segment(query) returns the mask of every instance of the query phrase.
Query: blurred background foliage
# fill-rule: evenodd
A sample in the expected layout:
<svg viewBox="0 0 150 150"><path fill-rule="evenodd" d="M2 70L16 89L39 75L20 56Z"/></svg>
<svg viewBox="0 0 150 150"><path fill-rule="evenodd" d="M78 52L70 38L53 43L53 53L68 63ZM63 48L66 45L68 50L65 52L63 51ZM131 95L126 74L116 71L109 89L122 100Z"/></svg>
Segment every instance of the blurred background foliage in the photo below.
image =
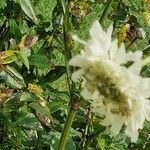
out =
<svg viewBox="0 0 150 150"><path fill-rule="evenodd" d="M56 150L62 129L68 112L69 96L68 87L66 79L66 72L63 35L63 8L60 0L1 0L0 3L0 150L26 150L30 149L37 150ZM68 141L66 146L66 150L79 150L83 149L88 150L150 150L150 123L146 122L144 129L140 131L139 141L135 144L130 143L130 140L122 133L113 138L109 136L110 134L109 128L105 128L98 123L102 120L91 112L89 103L83 100L77 114L71 129ZM114 29L113 36L118 38L120 43L125 42L128 51L134 51L139 50L143 51L145 57L150 55L150 0L114 0L110 11L104 23L104 28L108 27L109 23L113 23ZM94 20L99 19L106 4L107 0L71 0L69 4L69 14L72 34L77 34L84 39L88 39L88 30ZM146 64L140 74L145 77L150 77L150 64ZM72 40L72 54L78 53L82 47ZM146 32L146 37L143 39L140 27Z"/></svg>

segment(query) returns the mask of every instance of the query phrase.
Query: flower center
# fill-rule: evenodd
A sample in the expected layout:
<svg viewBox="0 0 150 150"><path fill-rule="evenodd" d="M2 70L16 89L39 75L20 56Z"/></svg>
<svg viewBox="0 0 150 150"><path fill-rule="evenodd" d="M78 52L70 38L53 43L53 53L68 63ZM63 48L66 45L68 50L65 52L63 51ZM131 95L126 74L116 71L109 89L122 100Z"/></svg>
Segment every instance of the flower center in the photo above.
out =
<svg viewBox="0 0 150 150"><path fill-rule="evenodd" d="M115 76L111 68L107 65L100 62L95 62L94 64L88 67L85 71L86 72L84 76L85 79L87 80L86 85L87 88L92 94L96 89L99 93L99 97L100 95L103 99L103 104L106 105L111 104L112 106L111 110L109 110L113 113L120 113L124 116L129 115L130 111L130 108L127 95L121 91L117 85L116 81L119 81L120 79L116 77Z"/></svg>

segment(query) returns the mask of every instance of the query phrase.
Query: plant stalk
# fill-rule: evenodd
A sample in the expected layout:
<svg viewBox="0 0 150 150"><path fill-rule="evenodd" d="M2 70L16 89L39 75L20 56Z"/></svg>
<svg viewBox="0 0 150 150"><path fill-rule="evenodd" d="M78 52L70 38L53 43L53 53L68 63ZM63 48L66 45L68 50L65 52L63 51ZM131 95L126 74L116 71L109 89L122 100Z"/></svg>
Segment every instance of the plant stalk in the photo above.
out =
<svg viewBox="0 0 150 150"><path fill-rule="evenodd" d="M70 35L70 29L71 31L69 16L69 0L66 2L66 6L64 6L64 3L62 3L63 7L63 10L65 7L64 15L63 29L64 39L64 46L65 62L66 68L67 80L70 96L70 101L71 107L70 109L65 123L63 129L60 139L59 144L57 150L65 150L65 145L66 145L69 134L70 129L75 117L76 111L78 108L77 109L75 108L76 104L75 100L72 95L73 91L73 84L71 80L71 71L70 67L68 63L71 58L71 51L72 47Z"/></svg>
<svg viewBox="0 0 150 150"><path fill-rule="evenodd" d="M107 0L107 4L106 5L100 18L100 23L103 24L104 20L105 19L107 15L109 10L110 10L113 0Z"/></svg>
<svg viewBox="0 0 150 150"><path fill-rule="evenodd" d="M71 40L70 35L70 26L69 17L69 13L68 8L69 10L68 6L69 8L69 2L67 2L64 17L63 29L64 39L64 46L65 62L66 67L67 81L70 94L71 92L71 74L70 67L68 63L71 58L71 50L72 48L70 38Z"/></svg>
<svg viewBox="0 0 150 150"><path fill-rule="evenodd" d="M59 142L58 149L56 150L65 150L65 146L67 142L67 139L69 134L70 128L72 124L72 123L74 120L76 112L73 108L71 108L68 115L63 129L61 137Z"/></svg>

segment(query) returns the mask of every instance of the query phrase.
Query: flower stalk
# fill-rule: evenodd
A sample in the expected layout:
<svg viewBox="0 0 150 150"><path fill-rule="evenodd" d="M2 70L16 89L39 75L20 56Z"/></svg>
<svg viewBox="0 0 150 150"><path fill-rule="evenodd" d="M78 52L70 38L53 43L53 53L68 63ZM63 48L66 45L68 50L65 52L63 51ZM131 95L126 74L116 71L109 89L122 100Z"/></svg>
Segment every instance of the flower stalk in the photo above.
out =
<svg viewBox="0 0 150 150"><path fill-rule="evenodd" d="M71 92L71 74L70 67L68 63L71 58L71 51L72 47L71 44L70 29L71 31L70 27L69 12L69 7L68 9L69 5L69 2L67 2L64 14L63 30L64 40L64 46L65 62L66 68L67 80L70 94Z"/></svg>
<svg viewBox="0 0 150 150"><path fill-rule="evenodd" d="M70 67L68 63L71 58L71 54L72 44L70 35L71 27L69 17L69 0L67 1L65 5L63 0L62 2L64 14L63 19L64 19L63 26L64 42L64 46L65 62L66 67L67 81L70 95L70 99L71 107L68 114L66 121L64 125L60 139L57 150L64 150L66 145L69 134L70 129L75 117L76 112L79 107L78 103L76 103L76 99L73 98L73 94L74 88L71 78L71 71Z"/></svg>
<svg viewBox="0 0 150 150"><path fill-rule="evenodd" d="M64 150L65 148L65 147L69 133L72 123L74 120L76 112L77 111L71 108L68 115L63 129L61 137L59 142L58 149L59 150Z"/></svg>

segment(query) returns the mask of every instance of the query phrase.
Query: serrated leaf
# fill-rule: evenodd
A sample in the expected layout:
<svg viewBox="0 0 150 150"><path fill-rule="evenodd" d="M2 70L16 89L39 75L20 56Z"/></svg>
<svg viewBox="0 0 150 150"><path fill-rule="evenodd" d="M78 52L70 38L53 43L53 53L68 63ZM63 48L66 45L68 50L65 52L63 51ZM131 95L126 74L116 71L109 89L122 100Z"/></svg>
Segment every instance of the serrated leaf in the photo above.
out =
<svg viewBox="0 0 150 150"><path fill-rule="evenodd" d="M27 16L36 23L37 23L37 19L36 15L34 11L30 0L18 0L19 3L22 9Z"/></svg>
<svg viewBox="0 0 150 150"><path fill-rule="evenodd" d="M15 51L10 50L6 50L6 51L0 53L0 64L8 64L16 60L17 58L14 52Z"/></svg>
<svg viewBox="0 0 150 150"><path fill-rule="evenodd" d="M14 38L19 40L21 37L21 32L15 20L11 19L9 20L10 32L11 33L16 37Z"/></svg>
<svg viewBox="0 0 150 150"><path fill-rule="evenodd" d="M22 76L13 68L9 66L7 66L4 68L3 69L0 74L0 75L2 79L3 80L4 80L7 85L14 88L19 88L19 89L26 86L24 82L24 80Z"/></svg>
<svg viewBox="0 0 150 150"><path fill-rule="evenodd" d="M31 55L29 58L30 65L32 65L36 67L40 72L43 72L40 74L45 74L45 71L47 74L48 69L49 71L50 66L48 58L44 55L40 55L39 54L35 55Z"/></svg>
<svg viewBox="0 0 150 150"><path fill-rule="evenodd" d="M57 3L57 0L41 0L37 2L36 9L37 13L41 15L42 16L42 20L40 21L45 22L51 22L52 17L52 13Z"/></svg>

